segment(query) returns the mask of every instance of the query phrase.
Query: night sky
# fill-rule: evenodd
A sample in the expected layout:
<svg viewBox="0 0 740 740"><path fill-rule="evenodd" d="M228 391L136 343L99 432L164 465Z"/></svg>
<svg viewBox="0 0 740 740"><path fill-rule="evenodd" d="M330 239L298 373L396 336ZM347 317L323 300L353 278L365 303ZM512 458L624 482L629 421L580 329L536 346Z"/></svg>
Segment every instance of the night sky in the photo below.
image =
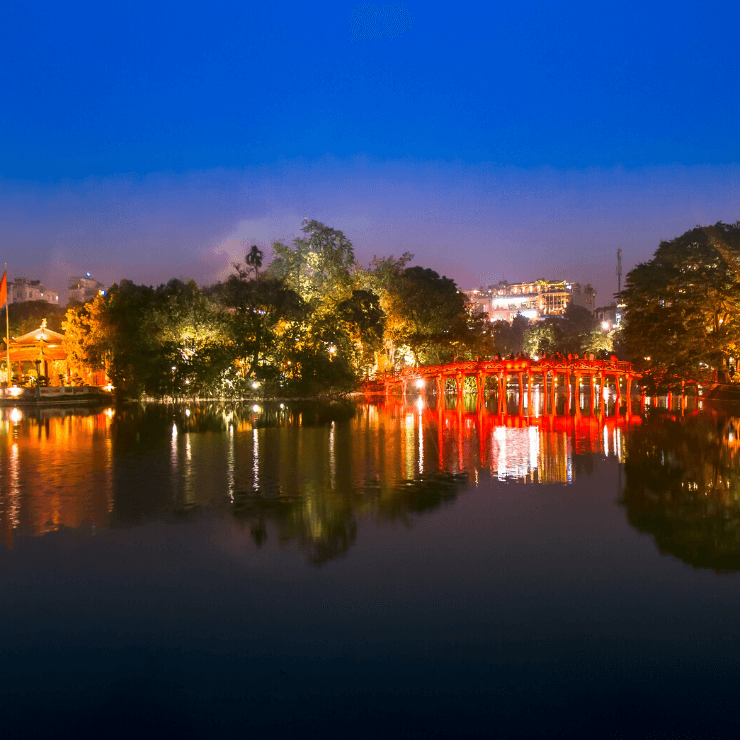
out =
<svg viewBox="0 0 740 740"><path fill-rule="evenodd" d="M66 300L66 278L88 270L105 283L127 278L152 284L180 276L208 284L227 274L230 262L243 256L242 241L262 245L299 235L302 218L314 218L343 231L353 242L359 260L411 251L417 262L456 279L462 289L504 279L562 278L595 284L601 306L616 289L616 249L623 248L625 270L650 256L659 243L700 224L740 220L740 58L736 52L740 6L735 2L580 2L434 3L120 2L14 3L2 10L0 148L0 261L8 261L9 275L42 279Z"/></svg>

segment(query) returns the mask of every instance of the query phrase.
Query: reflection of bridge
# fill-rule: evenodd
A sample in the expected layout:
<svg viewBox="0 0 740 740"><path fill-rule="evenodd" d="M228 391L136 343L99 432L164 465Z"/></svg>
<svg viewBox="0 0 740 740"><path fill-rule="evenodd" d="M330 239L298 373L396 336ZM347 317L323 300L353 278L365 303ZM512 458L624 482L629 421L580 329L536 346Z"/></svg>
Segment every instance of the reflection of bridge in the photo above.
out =
<svg viewBox="0 0 740 740"><path fill-rule="evenodd" d="M544 411L549 397L551 412L555 409L556 388L565 393L566 408L570 409L572 393L578 399L586 379L593 414L597 385L602 396L609 382L613 381L616 407L621 406L622 394L628 400L631 396L633 380L640 377L629 362L622 362L613 358L609 360L582 359L570 356L537 359L479 360L442 365L405 368L399 373L389 373L366 382L365 390L367 394L400 392L405 398L409 382L421 389L431 382L436 386L437 398L443 401L449 380L454 382L459 407L465 388L465 379L470 378L475 380L474 390L479 400L484 399L489 388L497 393L499 412L506 413L506 393L511 377L515 378L518 388L519 414L524 410L525 382L528 414L536 411L531 402L534 387L542 388ZM541 382L535 383L538 376Z"/></svg>
<svg viewBox="0 0 740 740"><path fill-rule="evenodd" d="M492 413L481 403L458 404L453 410L443 404L429 405L420 398L414 401L392 395L379 401L377 407L387 417L398 420L407 433L404 437L408 447L405 452L407 459L415 460L421 467L422 459L427 465L433 460L441 470L452 472L471 471L475 468L487 468L495 475L525 479L536 473L536 481L543 483L564 483L573 481L573 455L598 454L623 459L623 431L642 422L641 415L615 412L612 416L577 413L573 416L560 413L535 414Z"/></svg>

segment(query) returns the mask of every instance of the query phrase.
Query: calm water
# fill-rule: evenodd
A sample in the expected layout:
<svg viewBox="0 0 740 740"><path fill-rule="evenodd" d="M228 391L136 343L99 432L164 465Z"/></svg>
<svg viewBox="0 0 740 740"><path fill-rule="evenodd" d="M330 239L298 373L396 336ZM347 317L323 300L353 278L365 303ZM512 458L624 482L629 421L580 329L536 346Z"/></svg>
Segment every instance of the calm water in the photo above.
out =
<svg viewBox="0 0 740 740"><path fill-rule="evenodd" d="M16 736L78 736L94 729L109 736L234 733L312 737L736 737L740 627L740 449L736 418L714 411L649 409L646 415L607 416L495 416L483 408L438 411L423 404L194 406L30 413L0 410L0 626L3 635L2 724Z"/></svg>

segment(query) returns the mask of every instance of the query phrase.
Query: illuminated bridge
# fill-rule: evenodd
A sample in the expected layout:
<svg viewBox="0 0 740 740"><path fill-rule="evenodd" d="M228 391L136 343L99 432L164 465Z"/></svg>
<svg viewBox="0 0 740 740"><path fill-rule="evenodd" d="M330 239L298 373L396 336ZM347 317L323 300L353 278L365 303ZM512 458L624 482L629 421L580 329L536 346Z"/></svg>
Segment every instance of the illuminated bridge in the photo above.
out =
<svg viewBox="0 0 740 740"><path fill-rule="evenodd" d="M566 408L570 408L571 395L578 399L583 394L589 395L592 414L597 396L603 396L607 392L613 392L617 409L623 400L630 399L633 381L642 376L632 368L631 363L619 361L614 357L608 360L598 360L571 356L565 357L545 357L538 359L477 360L432 366L407 367L399 373L386 373L365 382L365 394L400 394L405 397L409 388L417 388L422 393L429 387L434 388L439 402L444 403L445 394L452 384L459 399L467 392L477 393L478 399L484 399L489 392L496 392L500 412L506 413L507 393L513 383L518 394L519 413L523 413L525 405L528 413L536 413L535 397L540 394L546 410L548 397L550 410L554 409L556 393L565 396Z"/></svg>

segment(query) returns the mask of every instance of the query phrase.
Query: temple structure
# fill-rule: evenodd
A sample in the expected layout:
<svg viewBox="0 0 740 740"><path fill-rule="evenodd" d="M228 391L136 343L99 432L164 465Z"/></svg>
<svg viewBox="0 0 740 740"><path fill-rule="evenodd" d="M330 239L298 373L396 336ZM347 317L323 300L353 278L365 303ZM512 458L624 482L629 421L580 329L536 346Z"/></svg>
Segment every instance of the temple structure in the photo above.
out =
<svg viewBox="0 0 740 740"><path fill-rule="evenodd" d="M48 328L44 318L40 327L18 338L11 338L9 350L12 382L19 385L33 383L38 376L48 378L48 385L70 385L74 383L95 386L105 385L107 381L104 371L85 371L79 376L72 373L63 344L63 335ZM4 342L0 354L0 363L2 367L0 379L7 383L8 377L6 365L7 352Z"/></svg>

